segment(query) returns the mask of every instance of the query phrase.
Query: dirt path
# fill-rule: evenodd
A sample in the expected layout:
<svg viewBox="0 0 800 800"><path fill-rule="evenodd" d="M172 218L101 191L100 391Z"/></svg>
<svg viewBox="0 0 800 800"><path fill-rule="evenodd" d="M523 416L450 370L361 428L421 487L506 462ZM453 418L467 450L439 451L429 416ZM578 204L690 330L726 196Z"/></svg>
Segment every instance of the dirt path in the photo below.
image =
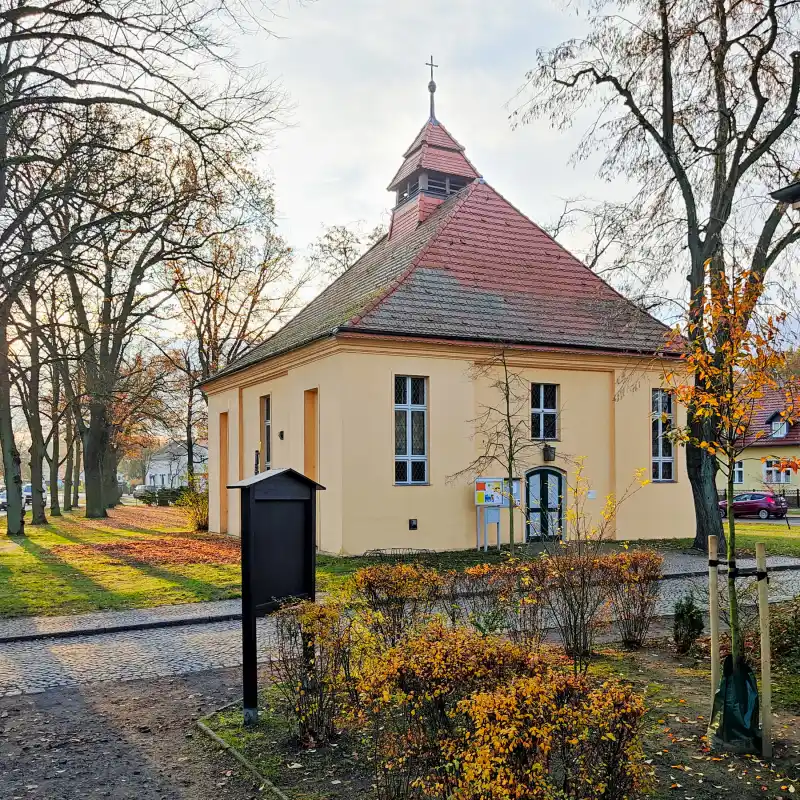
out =
<svg viewBox="0 0 800 800"><path fill-rule="evenodd" d="M195 719L236 698L239 693L240 670L230 669L189 674L179 677L104 683L53 689L39 694L0 698L0 796L5 800L77 800L104 798L140 800L241 800L263 796L253 782L234 769L234 761L217 752L191 724Z"/></svg>

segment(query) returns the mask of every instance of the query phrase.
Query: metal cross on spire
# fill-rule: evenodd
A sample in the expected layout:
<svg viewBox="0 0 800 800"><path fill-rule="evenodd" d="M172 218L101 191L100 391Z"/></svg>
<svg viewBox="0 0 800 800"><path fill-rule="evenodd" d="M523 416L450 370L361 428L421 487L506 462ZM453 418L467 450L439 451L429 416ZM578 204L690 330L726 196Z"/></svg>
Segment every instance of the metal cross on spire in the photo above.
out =
<svg viewBox="0 0 800 800"><path fill-rule="evenodd" d="M428 87L430 95L430 119L435 121L434 95L437 87L434 78L434 69L439 67L434 62L432 54L429 62L426 62L426 66L430 67L431 78Z"/></svg>

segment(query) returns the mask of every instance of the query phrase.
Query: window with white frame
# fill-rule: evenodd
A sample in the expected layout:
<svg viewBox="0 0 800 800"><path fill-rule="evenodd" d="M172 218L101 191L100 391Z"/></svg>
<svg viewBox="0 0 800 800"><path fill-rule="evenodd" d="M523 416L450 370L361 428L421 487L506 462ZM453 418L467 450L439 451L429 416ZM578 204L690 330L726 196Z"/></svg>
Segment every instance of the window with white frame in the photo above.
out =
<svg viewBox="0 0 800 800"><path fill-rule="evenodd" d="M734 474L734 484L744 484L744 472L743 461L735 461Z"/></svg>
<svg viewBox="0 0 800 800"><path fill-rule="evenodd" d="M788 422L785 420L777 419L772 421L771 426L771 434L773 438L782 438L787 436L788 432Z"/></svg>
<svg viewBox="0 0 800 800"><path fill-rule="evenodd" d="M396 484L426 484L428 480L427 384L427 379L423 377L394 376L394 414L395 450L394 471Z"/></svg>
<svg viewBox="0 0 800 800"><path fill-rule="evenodd" d="M673 398L671 393L660 388L652 390L651 456L653 481L674 481L674 462L673 443L667 436L668 432L672 429L674 421Z"/></svg>
<svg viewBox="0 0 800 800"><path fill-rule="evenodd" d="M791 470L781 470L779 466L780 462L776 460L767 460L764 464L764 481L768 484L786 484L790 483L791 474Z"/></svg>
<svg viewBox="0 0 800 800"><path fill-rule="evenodd" d="M554 440L558 438L558 385L533 383L531 390L531 439Z"/></svg>
<svg viewBox="0 0 800 800"><path fill-rule="evenodd" d="M263 409L264 429L263 433L264 437L263 445L264 451L262 455L262 460L263 464L262 469L265 471L271 469L271 451L272 447L271 434L271 395L263 396Z"/></svg>

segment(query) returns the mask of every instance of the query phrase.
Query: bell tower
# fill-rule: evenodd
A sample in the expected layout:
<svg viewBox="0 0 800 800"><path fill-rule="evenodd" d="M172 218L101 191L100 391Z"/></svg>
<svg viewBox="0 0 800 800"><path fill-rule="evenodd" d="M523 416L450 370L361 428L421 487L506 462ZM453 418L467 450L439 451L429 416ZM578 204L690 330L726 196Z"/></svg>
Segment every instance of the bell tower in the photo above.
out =
<svg viewBox="0 0 800 800"><path fill-rule="evenodd" d="M437 66L432 57L426 64L431 69L431 78L428 85L430 108L429 118L403 156L404 162L388 186L388 190L395 192L396 201L389 233L390 239L408 232L424 221L439 204L481 176L464 154L464 147L455 140L435 116L435 94L437 86L433 78L433 71Z"/></svg>

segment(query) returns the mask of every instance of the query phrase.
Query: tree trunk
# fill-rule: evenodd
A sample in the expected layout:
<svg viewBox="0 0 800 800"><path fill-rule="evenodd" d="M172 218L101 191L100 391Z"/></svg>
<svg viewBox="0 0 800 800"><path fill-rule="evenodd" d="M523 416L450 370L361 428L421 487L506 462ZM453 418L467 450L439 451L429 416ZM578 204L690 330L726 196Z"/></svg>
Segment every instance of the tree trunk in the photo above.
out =
<svg viewBox="0 0 800 800"><path fill-rule="evenodd" d="M107 517L104 500L103 461L107 450L108 432L106 417L106 409L104 403L91 403L89 425L82 434L83 444L84 478L86 501L86 518L103 518Z"/></svg>
<svg viewBox="0 0 800 800"><path fill-rule="evenodd" d="M47 523L44 495L44 482L43 471L44 453L40 437L33 435L34 440L29 448L30 458L31 483L32 495L32 514L31 525L43 525Z"/></svg>
<svg viewBox="0 0 800 800"><path fill-rule="evenodd" d="M77 431L74 433L74 453L73 476L73 488L72 505L75 509L79 508L80 475L81 471L82 451L81 438Z"/></svg>
<svg viewBox="0 0 800 800"><path fill-rule="evenodd" d="M194 393L193 386L190 384L186 424L186 440L187 462L187 484L192 491L195 487L194 452L193 421L193 405Z"/></svg>
<svg viewBox="0 0 800 800"><path fill-rule="evenodd" d="M59 423L60 403L60 389L58 369L56 365L52 370L52 403L51 407L52 419L50 475L50 516L61 516L58 480L60 456L60 427Z"/></svg>
<svg viewBox="0 0 800 800"><path fill-rule="evenodd" d="M694 547L706 553L708 552L708 536L717 535L720 548L725 547L725 537L720 515L716 485L717 462L715 457L710 455L706 451L687 443L686 450L687 471L693 495L696 523ZM709 438L702 433L702 425L690 424L693 437L696 433L699 440L705 440Z"/></svg>
<svg viewBox="0 0 800 800"><path fill-rule="evenodd" d="M11 384L8 358L9 348L7 337L7 325L0 321L0 445L2 449L7 498L7 534L13 536L25 536L22 490L21 460L15 439L11 406ZM5 318L6 311L0 308L0 317Z"/></svg>
<svg viewBox="0 0 800 800"><path fill-rule="evenodd" d="M119 503L119 489L117 479L117 456L113 447L107 445L103 460L103 475L104 495L103 497L106 508L113 508Z"/></svg>
<svg viewBox="0 0 800 800"><path fill-rule="evenodd" d="M64 511L71 511L72 507L73 472L75 444L73 440L72 421L72 417L71 408L66 413L65 428L65 440L67 451L64 474L64 482L63 507Z"/></svg>
<svg viewBox="0 0 800 800"><path fill-rule="evenodd" d="M31 524L42 525L47 523L43 486L43 463L45 456L44 438L42 433L40 386L41 372L39 340L37 329L38 321L37 311L38 307L38 296L36 292L35 281L31 281L28 289L30 301L30 312L32 323L29 344L29 357L30 361L27 403L29 407L25 410L31 439L31 444L29 449L30 459L32 503L32 517Z"/></svg>
<svg viewBox="0 0 800 800"><path fill-rule="evenodd" d="M515 553L515 506L513 490L514 470L514 464L508 464L507 476L509 489L509 531L510 553L513 557Z"/></svg>

